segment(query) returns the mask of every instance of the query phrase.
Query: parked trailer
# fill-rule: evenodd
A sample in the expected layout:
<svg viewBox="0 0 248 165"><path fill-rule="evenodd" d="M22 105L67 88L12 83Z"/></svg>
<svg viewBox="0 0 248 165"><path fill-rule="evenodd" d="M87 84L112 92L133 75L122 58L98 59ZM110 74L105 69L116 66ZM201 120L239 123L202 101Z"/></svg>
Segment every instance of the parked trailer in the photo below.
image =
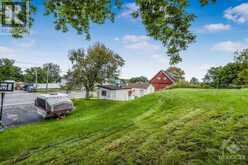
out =
<svg viewBox="0 0 248 165"><path fill-rule="evenodd" d="M73 102L69 99L67 94L63 94L60 93L56 94L42 94L36 98L35 102L35 106L37 107L38 112L39 112L46 118L53 117L62 118L67 114L71 113L74 109Z"/></svg>

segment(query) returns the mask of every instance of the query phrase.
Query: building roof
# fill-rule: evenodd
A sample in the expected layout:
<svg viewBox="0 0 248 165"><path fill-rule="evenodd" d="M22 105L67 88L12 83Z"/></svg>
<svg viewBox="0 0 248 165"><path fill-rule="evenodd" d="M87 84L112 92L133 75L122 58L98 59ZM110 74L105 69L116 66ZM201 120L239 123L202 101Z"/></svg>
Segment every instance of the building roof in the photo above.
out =
<svg viewBox="0 0 248 165"><path fill-rule="evenodd" d="M100 85L97 87L104 88L110 90L118 90L131 89L131 88L121 86L113 85Z"/></svg>
<svg viewBox="0 0 248 165"><path fill-rule="evenodd" d="M146 83L130 83L126 86L129 88L133 88L146 89L148 88L150 84Z"/></svg>
<svg viewBox="0 0 248 165"><path fill-rule="evenodd" d="M172 73L167 71L162 71L169 77L167 78L171 79L171 81L175 82L177 80L177 76L176 75Z"/></svg>
<svg viewBox="0 0 248 165"><path fill-rule="evenodd" d="M97 87L104 88L110 90L117 90L130 89L134 88L143 89L147 89L149 86L149 84L145 83L129 83L129 84L125 86L111 85L100 85Z"/></svg>
<svg viewBox="0 0 248 165"><path fill-rule="evenodd" d="M174 76L174 74L164 70L160 70L150 81L150 82L156 77L157 77L158 74L162 72L166 77L168 77L169 80L173 82L174 83L177 79L175 74Z"/></svg>

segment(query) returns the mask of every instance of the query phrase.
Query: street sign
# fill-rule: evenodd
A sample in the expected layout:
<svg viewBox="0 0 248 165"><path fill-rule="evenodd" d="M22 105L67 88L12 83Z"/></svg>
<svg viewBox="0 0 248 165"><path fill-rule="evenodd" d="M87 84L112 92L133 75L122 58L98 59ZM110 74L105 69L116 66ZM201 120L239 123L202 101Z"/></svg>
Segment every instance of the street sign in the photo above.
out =
<svg viewBox="0 0 248 165"><path fill-rule="evenodd" d="M7 92L13 92L14 90L14 83L12 82L0 82L0 93Z"/></svg>
<svg viewBox="0 0 248 165"><path fill-rule="evenodd" d="M0 82L0 89L1 97L0 112L0 131L1 133L4 129L3 120L2 121L3 113L3 106L5 94L7 92L13 92L14 90L14 83L12 82Z"/></svg>

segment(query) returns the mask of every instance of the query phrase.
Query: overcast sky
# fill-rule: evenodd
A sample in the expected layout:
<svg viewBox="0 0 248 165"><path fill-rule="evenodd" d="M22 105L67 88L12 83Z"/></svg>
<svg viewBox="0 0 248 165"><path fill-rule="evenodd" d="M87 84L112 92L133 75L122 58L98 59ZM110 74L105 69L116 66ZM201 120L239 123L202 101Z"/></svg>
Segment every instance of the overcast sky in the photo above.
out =
<svg viewBox="0 0 248 165"><path fill-rule="evenodd" d="M34 4L38 6L38 10L34 17L35 21L33 26L30 31L30 34L21 39L16 40L7 35L0 35L0 58L6 57L11 58L16 60L16 64L20 66L24 69L33 66L41 66L43 63L52 62L60 65L64 74L70 66L68 58L68 50L76 48L85 48L97 41L101 42L124 58L126 63L121 72L121 77L126 78L143 75L151 78L158 70L169 68L169 59L166 54L166 49L158 42L146 36L146 32L143 25L139 19L135 20L130 17L130 12L137 9L133 1L124 1L124 9L118 13L114 24L108 21L103 25L91 25L91 32L92 40L86 41L84 37L76 34L75 30L71 29L69 33L64 33L54 30L53 17L43 16L44 10L42 2L37 0ZM232 61L234 56L233 52L238 49L242 49L248 47L248 0L220 0L215 4L210 5L206 7L201 7L197 0L190 0L191 4L189 11L192 11L198 16L191 29L197 36L197 42L191 45L189 49L182 53L183 61L178 66L185 70L187 79L194 77L202 79L208 69L212 66L222 65Z"/></svg>

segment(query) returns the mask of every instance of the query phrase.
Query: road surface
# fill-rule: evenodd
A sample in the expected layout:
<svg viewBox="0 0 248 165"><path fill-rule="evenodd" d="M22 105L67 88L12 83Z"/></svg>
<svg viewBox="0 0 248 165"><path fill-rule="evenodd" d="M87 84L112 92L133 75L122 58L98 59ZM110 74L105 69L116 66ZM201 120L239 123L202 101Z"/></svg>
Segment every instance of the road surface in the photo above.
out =
<svg viewBox="0 0 248 165"><path fill-rule="evenodd" d="M4 104L3 115L3 123L8 127L13 127L21 124L25 124L39 121L43 119L42 117L37 111L34 105L34 102L39 93L28 93L24 91L16 91L14 92L5 94ZM78 92L73 92L69 94L70 99L71 98L82 98L84 97L82 93Z"/></svg>

